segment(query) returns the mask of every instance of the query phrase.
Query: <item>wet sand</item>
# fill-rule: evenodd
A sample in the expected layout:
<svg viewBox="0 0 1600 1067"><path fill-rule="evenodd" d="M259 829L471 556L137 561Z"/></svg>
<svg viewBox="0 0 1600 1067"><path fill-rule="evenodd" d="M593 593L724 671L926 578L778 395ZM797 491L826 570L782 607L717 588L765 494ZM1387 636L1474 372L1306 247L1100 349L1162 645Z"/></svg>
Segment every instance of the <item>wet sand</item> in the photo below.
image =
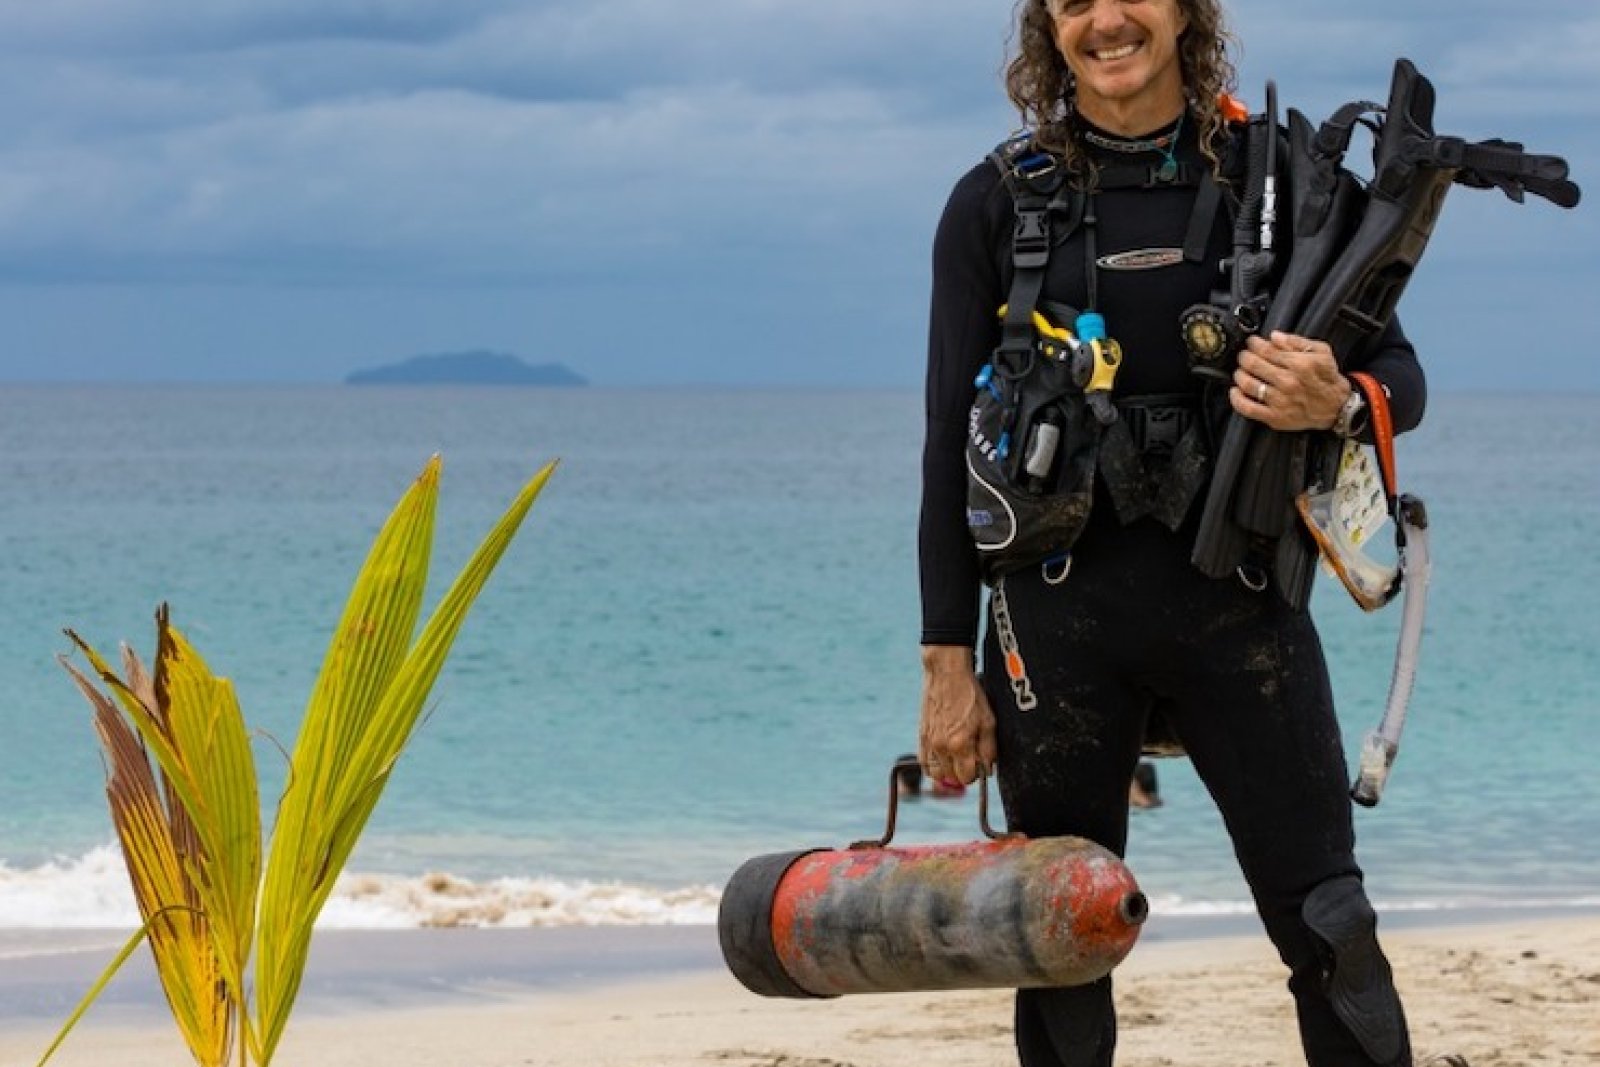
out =
<svg viewBox="0 0 1600 1067"><path fill-rule="evenodd" d="M817 1002L764 1000L748 993L722 971L713 929L691 927L486 931L329 932L320 939L305 993L275 1063L282 1065L421 1067L844 1067L996 1067L1012 1062L1009 994L1003 991L858 996ZM1600 1062L1600 913L1587 911L1550 916L1473 916L1478 921L1441 923L1440 916L1385 917L1385 939L1407 1006L1419 1057L1446 1050L1463 1053L1474 1067L1587 1067ZM1281 1067L1302 1062L1282 968L1251 920L1156 924L1118 972L1121 1067ZM0 1065L32 1064L116 938L82 932L0 938ZM52 1060L63 1067L107 1063L144 1067L188 1062L142 960ZM37 954L41 944L89 946L82 951Z"/></svg>

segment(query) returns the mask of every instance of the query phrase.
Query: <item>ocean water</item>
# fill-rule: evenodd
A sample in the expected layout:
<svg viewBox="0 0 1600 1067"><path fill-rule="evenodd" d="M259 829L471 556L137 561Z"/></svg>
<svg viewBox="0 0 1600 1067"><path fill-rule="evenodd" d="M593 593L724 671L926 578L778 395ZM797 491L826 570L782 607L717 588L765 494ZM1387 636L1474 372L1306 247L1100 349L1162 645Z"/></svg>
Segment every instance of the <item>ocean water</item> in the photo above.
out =
<svg viewBox="0 0 1600 1067"><path fill-rule="evenodd" d="M275 797L309 688L352 578L379 523L433 451L446 459L430 604L524 479L551 457L563 462L477 606L327 916L349 926L712 922L719 886L748 855L873 837L882 828L888 763L915 745L918 687L915 562L920 402L918 393L327 388L0 387L0 905L0 927L127 925L134 915L104 804L102 765L85 705L57 663L68 625L108 652L124 639L148 655L161 601L217 671L233 678L252 727L267 798ZM1382 805L1357 812L1360 855L1379 906L1395 910L1600 904L1600 395L1443 395L1399 451L1402 483L1430 504L1435 570L1422 665L1404 745ZM1248 911L1248 898L1215 810L1186 762L1162 762L1163 809L1135 813L1129 860L1158 909L1177 914ZM1364 616L1329 578L1315 598L1350 751L1383 711L1400 611ZM900 841L950 841L976 836L975 802L922 800L901 811Z"/></svg>

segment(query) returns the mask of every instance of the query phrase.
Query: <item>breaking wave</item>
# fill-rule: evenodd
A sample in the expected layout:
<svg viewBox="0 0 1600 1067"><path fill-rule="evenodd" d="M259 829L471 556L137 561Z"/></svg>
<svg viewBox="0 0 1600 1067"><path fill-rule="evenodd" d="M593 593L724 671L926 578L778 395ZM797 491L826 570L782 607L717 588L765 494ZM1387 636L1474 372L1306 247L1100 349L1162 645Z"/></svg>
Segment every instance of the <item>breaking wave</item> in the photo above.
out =
<svg viewBox="0 0 1600 1067"><path fill-rule="evenodd" d="M665 888L617 881L518 877L500 877L476 880L444 872L404 875L353 872L342 875L318 923L326 928L387 929L462 927L506 928L715 924L720 895L718 886L698 885ZM118 847L105 844L75 859L60 859L30 868L13 868L0 860L0 930L57 929L131 929L139 921ZM1555 899L1507 897L1376 900L1380 912L1512 911L1527 908L1600 907L1600 895ZM1246 900L1197 900L1158 893L1151 902L1154 914L1190 917L1248 916L1255 910Z"/></svg>
<svg viewBox="0 0 1600 1067"><path fill-rule="evenodd" d="M342 876L318 923L337 928L509 927L714 924L720 892L713 886L662 888L605 881L562 880L532 877L503 877L477 881L442 872L411 876L351 872ZM33 868L15 869L0 862L0 928L132 928L139 920L119 849L107 844L75 859L60 859Z"/></svg>

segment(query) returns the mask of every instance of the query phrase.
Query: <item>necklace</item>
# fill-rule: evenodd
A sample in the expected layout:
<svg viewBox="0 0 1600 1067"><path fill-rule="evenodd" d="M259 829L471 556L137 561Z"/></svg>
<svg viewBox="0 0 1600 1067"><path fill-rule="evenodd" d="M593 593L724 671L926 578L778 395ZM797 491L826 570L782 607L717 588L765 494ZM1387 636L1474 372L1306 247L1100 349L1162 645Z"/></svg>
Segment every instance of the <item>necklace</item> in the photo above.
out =
<svg viewBox="0 0 1600 1067"><path fill-rule="evenodd" d="M1171 181L1178 174L1178 164L1175 158L1175 152L1187 112L1181 113L1171 130L1155 137L1143 139L1126 139L1103 135L1092 129L1084 129L1083 134L1086 141L1095 146L1106 150L1127 154L1135 154L1153 152L1158 153L1164 158L1156 173L1161 181Z"/></svg>

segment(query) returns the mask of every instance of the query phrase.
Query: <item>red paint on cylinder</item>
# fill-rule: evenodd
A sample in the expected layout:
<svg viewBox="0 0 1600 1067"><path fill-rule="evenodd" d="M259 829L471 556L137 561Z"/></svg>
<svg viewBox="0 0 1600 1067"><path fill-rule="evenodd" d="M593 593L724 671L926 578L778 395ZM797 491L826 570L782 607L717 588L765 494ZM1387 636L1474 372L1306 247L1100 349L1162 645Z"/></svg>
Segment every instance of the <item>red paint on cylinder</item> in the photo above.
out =
<svg viewBox="0 0 1600 1067"><path fill-rule="evenodd" d="M1098 845L1076 838L1027 839L1016 837L967 844L816 852L801 857L783 875L772 894L771 939L784 971L802 988L819 995L855 992L1082 984L1100 978L1124 958L1136 940L1145 909L1136 881L1119 859Z"/></svg>

